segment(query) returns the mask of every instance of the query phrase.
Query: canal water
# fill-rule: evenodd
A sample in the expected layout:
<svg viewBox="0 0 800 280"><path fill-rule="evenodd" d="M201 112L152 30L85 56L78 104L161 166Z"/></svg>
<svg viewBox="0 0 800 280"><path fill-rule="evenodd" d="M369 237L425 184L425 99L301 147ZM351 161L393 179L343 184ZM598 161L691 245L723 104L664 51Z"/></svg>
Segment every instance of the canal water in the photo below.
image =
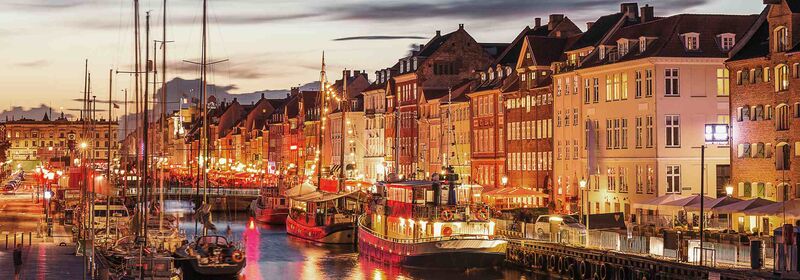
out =
<svg viewBox="0 0 800 280"><path fill-rule="evenodd" d="M230 226L232 239L243 243L246 251L247 263L244 273L247 280L262 279L369 279L377 280L390 279L457 279L461 280L476 279L550 279L544 276L530 273L511 268L505 268L459 271L440 271L408 269L383 265L359 257L355 246L341 245L325 245L315 244L286 234L285 226L275 226L253 223L251 227L247 213L239 211L226 211L213 213L213 221L218 229L218 234L224 236ZM192 203L183 201L166 201L165 206L166 211L177 214L181 217L181 227L190 239L194 235L195 225L192 215Z"/></svg>

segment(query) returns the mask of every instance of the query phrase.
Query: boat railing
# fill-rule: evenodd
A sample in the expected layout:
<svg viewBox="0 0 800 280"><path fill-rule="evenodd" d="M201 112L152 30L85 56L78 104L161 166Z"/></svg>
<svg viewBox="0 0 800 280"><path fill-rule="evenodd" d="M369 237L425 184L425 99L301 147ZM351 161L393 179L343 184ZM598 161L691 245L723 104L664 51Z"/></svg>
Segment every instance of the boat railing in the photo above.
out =
<svg viewBox="0 0 800 280"><path fill-rule="evenodd" d="M296 209L291 209L290 214L294 220L303 222L310 225L319 226L338 224L353 224L357 217L355 213L338 213L316 214L298 210Z"/></svg>
<svg viewBox="0 0 800 280"><path fill-rule="evenodd" d="M366 214L358 219L359 229L367 232L379 239L393 243L410 244L442 241L461 240L490 240L497 239L492 235L470 234L456 234L448 236L429 237L409 238L402 238L390 237L376 232L366 225L364 223L366 218Z"/></svg>
<svg viewBox="0 0 800 280"><path fill-rule="evenodd" d="M446 221L488 221L490 218L490 209L487 205L478 204L474 205L414 205L411 217L414 219L420 219ZM469 211L466 210L469 206Z"/></svg>

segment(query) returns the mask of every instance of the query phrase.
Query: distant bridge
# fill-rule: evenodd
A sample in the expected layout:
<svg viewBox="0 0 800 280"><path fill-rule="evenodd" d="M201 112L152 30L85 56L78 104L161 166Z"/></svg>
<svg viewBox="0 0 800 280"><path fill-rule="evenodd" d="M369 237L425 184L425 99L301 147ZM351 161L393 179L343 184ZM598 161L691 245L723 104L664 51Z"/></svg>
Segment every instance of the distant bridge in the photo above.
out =
<svg viewBox="0 0 800 280"><path fill-rule="evenodd" d="M220 210L228 209L233 210L246 210L252 201L260 196L260 189L248 189L224 187L210 187L206 189L201 188L199 191L193 187L166 187L163 193L165 199L176 200L174 199L194 201L194 198L199 195L201 197L207 192L208 201L215 205L211 209ZM136 197L138 189L134 188L126 189L126 197ZM154 197L157 197L161 195L160 189L154 188L149 190L148 194Z"/></svg>

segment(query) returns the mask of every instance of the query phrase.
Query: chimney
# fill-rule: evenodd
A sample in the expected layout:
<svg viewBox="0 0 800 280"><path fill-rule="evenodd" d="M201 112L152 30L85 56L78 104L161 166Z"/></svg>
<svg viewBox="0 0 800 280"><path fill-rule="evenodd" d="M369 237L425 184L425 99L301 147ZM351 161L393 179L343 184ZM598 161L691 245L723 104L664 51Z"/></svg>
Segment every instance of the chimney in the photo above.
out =
<svg viewBox="0 0 800 280"><path fill-rule="evenodd" d="M594 23L595 22L588 22L586 23L587 29L587 30L591 28Z"/></svg>
<svg viewBox="0 0 800 280"><path fill-rule="evenodd" d="M441 36L441 31L440 30L436 30L436 35L437 37Z"/></svg>
<svg viewBox="0 0 800 280"><path fill-rule="evenodd" d="M648 5L650 4L646 4L645 6L641 8L641 21L642 23L650 21L654 19L654 7L650 6Z"/></svg>
<svg viewBox="0 0 800 280"><path fill-rule="evenodd" d="M559 22L563 20L564 16L563 14L552 14L549 16L548 29L549 30L553 30L553 29Z"/></svg>
<svg viewBox="0 0 800 280"><path fill-rule="evenodd" d="M376 76L376 82L380 83L382 82L381 71L377 71L375 72Z"/></svg>
<svg viewBox="0 0 800 280"><path fill-rule="evenodd" d="M621 11L627 19L629 21L637 21L638 19L638 4L636 3L622 3L620 6Z"/></svg>
<svg viewBox="0 0 800 280"><path fill-rule="evenodd" d="M537 17L534 20L534 27L537 28L541 26L541 18Z"/></svg>
<svg viewBox="0 0 800 280"><path fill-rule="evenodd" d="M425 46L425 44L420 44L419 47L419 49L417 50L421 51Z"/></svg>
<svg viewBox="0 0 800 280"><path fill-rule="evenodd" d="M464 24L459 24L459 28L457 29L462 30L464 29Z"/></svg>
<svg viewBox="0 0 800 280"><path fill-rule="evenodd" d="M351 72L352 74L351 70L343 70L343 72L342 76L347 78L351 77Z"/></svg>
<svg viewBox="0 0 800 280"><path fill-rule="evenodd" d="M358 76L360 75L362 71L360 70L355 70L353 73L355 74L352 76Z"/></svg>

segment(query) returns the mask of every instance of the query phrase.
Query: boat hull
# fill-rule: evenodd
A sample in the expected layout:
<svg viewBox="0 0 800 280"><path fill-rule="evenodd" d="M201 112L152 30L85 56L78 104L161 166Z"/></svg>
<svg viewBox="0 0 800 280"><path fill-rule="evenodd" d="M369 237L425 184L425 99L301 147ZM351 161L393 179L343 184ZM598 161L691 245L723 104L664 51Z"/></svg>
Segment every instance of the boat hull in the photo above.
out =
<svg viewBox="0 0 800 280"><path fill-rule="evenodd" d="M337 224L330 226L309 226L297 221L289 215L286 219L286 229L288 234L300 238L318 243L329 244L354 244L355 240L354 236L356 233L355 227L351 224Z"/></svg>
<svg viewBox="0 0 800 280"><path fill-rule="evenodd" d="M502 265L505 259L506 241L496 240L447 240L410 243L399 243L384 239L360 227L358 235L360 256L376 262L392 266L401 266L413 268L429 269L460 270L472 268L489 268Z"/></svg>
<svg viewBox="0 0 800 280"><path fill-rule="evenodd" d="M289 213L289 208L262 208L258 206L257 200L254 200L250 206L251 215L255 221L268 224L275 225L282 225L286 223L286 220Z"/></svg>
<svg viewBox="0 0 800 280"><path fill-rule="evenodd" d="M188 247L184 246L176 252L176 264L181 269L184 279L210 279L214 280L233 279L237 279L240 273L246 265L246 259L234 265L225 265L205 266L200 264L197 258L189 256L189 255L186 251Z"/></svg>

